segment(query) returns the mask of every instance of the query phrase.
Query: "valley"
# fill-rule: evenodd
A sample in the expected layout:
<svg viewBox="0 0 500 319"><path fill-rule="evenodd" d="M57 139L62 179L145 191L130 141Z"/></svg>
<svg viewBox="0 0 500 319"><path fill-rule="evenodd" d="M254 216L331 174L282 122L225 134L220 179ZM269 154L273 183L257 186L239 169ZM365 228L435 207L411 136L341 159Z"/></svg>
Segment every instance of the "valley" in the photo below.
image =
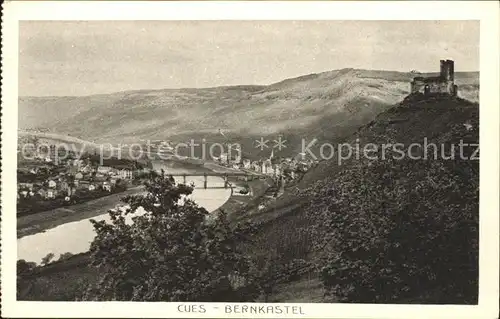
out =
<svg viewBox="0 0 500 319"><path fill-rule="evenodd" d="M289 79L266 86L238 86L192 89L142 90L87 96L65 97L19 97L19 128L24 130L42 128L54 133L64 134L101 144L142 143L148 140L161 140L175 143L206 140L207 144L232 142L241 144L244 152L256 157L268 156L270 149L257 150L254 142L261 137L274 139L281 133L291 146L281 151L283 156L293 156L300 152L302 138L328 139L333 142L344 139L361 125L370 121L378 114L404 98L410 91L410 81L414 74L400 72L342 69ZM475 102L479 99L479 72L457 72L455 76L459 91L459 96ZM421 74L426 76L435 74Z"/></svg>
<svg viewBox="0 0 500 319"><path fill-rule="evenodd" d="M142 143L146 140L164 140L176 143L205 139L209 143L240 143L244 159L293 158L301 153L303 139L355 145L401 143L406 154L422 155L424 148L413 151L408 146L425 140L445 146L449 159L437 158L429 160L396 159L390 149L388 159L348 158L341 164L335 159L320 159L298 180L285 186L282 194L261 206L258 202L225 202L233 223L251 221L258 228L252 241L241 245L245 252L254 258L263 269L272 265L271 287L263 301L280 302L364 302L397 303L408 301L420 303L476 303L477 228L465 226L478 224L478 162L466 160L448 147L463 140L476 144L479 137L479 73L455 73L459 97L409 95L411 73L344 69L290 79L267 86L244 86L195 89L140 91L81 97L20 97L20 128L27 130L45 129L54 134L65 134L94 143ZM96 275L87 269L85 254L72 258L77 267L50 265L33 280L30 292L23 296L27 299L65 300L75 297L75 282L93 281ZM288 148L255 148L255 141L262 137L272 140L278 136L286 138ZM346 285L336 284L346 278L364 293L353 293ZM446 274L432 266L437 259L448 268ZM386 283L387 292L377 292L376 285ZM435 294L446 286L447 294L437 298ZM383 271L391 275L393 282L386 282ZM310 150L318 154L320 143ZM457 266L465 257L468 264ZM469 156L474 150L470 147L465 150ZM458 156L450 158L450 152Z"/></svg>

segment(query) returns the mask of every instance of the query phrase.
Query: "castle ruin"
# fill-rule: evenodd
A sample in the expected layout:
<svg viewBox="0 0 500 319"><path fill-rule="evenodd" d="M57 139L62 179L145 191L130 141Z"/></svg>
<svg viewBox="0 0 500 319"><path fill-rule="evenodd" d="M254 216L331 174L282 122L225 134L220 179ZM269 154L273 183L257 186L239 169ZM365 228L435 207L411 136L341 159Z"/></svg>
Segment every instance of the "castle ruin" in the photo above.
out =
<svg viewBox="0 0 500 319"><path fill-rule="evenodd" d="M433 77L415 77L411 83L411 94L421 93L427 95L446 94L452 96L457 96L457 85L454 84L454 61L450 60L440 60L440 75Z"/></svg>

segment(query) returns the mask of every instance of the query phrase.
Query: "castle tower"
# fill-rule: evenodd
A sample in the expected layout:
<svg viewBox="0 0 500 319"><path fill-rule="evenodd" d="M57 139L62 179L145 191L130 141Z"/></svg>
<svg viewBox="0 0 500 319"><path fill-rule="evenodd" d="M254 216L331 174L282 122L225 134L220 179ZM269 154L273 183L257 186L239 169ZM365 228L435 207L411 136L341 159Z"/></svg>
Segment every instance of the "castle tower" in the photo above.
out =
<svg viewBox="0 0 500 319"><path fill-rule="evenodd" d="M441 60L440 63L440 76L445 80L453 82L454 80L454 61L450 60Z"/></svg>
<svg viewBox="0 0 500 319"><path fill-rule="evenodd" d="M424 77L414 77L410 88L411 93L422 93L423 95L438 94L447 94L451 96L457 96L457 91L458 87L454 84L454 60L440 60L440 76Z"/></svg>

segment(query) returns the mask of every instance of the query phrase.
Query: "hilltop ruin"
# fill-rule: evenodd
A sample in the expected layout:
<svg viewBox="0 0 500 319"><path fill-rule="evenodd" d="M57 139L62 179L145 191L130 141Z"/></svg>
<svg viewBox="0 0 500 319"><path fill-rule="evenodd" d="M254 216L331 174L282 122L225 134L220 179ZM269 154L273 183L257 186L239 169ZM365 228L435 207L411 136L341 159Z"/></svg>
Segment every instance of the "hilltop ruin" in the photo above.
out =
<svg viewBox="0 0 500 319"><path fill-rule="evenodd" d="M446 94L452 96L457 96L457 86L454 82L454 61L450 60L440 60L440 75L433 77L415 77L411 83L411 94L421 93L427 95Z"/></svg>

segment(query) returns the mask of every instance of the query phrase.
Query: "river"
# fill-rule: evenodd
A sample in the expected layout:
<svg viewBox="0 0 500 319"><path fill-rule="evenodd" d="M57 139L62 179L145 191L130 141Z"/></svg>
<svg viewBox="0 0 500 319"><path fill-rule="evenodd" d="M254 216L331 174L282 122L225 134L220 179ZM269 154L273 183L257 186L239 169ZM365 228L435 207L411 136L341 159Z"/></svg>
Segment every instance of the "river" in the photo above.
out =
<svg viewBox="0 0 500 319"><path fill-rule="evenodd" d="M54 258L58 259L61 254L69 252L73 254L87 252L95 235L90 219L110 221L107 212L103 214L95 217L68 223L31 235L19 238L17 241L17 250L18 254L17 259L23 259L30 262L40 263L43 257L50 253L54 254ZM193 200L210 212L214 211L225 203L229 198L231 194L231 190L222 188L212 189L202 189L203 185L204 177L199 177L187 176L187 184L194 183L196 187L190 197ZM166 169L167 173L176 174L191 173L196 172L192 169L186 169L178 167L166 166L164 164L156 162L153 166L155 170ZM218 177L208 176L208 185L220 187L224 186L224 180ZM182 183L182 177L176 178L176 182ZM139 208L135 214L139 214L144 213ZM133 218L133 213L126 218Z"/></svg>

